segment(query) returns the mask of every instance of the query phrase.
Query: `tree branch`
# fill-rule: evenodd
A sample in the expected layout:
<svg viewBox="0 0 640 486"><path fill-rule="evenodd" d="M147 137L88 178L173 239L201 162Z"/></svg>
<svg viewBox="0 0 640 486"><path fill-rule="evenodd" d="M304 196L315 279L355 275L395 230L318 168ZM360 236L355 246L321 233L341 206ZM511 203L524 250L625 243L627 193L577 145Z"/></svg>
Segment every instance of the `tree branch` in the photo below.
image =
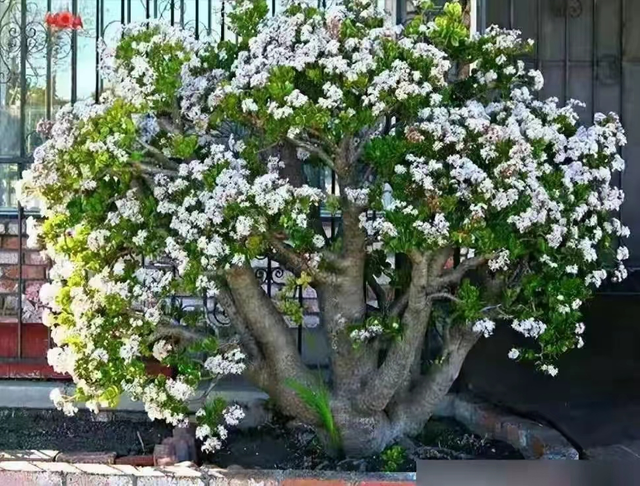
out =
<svg viewBox="0 0 640 486"><path fill-rule="evenodd" d="M161 168L151 165L139 162L134 162L133 165L144 175L148 175L154 177L157 175L165 175L169 177L175 177L178 175L177 171L168 169Z"/></svg>
<svg viewBox="0 0 640 486"><path fill-rule="evenodd" d="M179 324L167 324L165 325L158 325L154 331L150 338L150 342L155 342L161 339L170 338L178 339L182 343L188 344L205 339L211 335L210 333L200 332L192 328Z"/></svg>
<svg viewBox="0 0 640 486"><path fill-rule="evenodd" d="M246 323L246 328L264 355L264 364L263 368L252 367L249 371L250 376L260 386L266 389L277 402L284 412L314 424L317 418L286 383L291 380L310 387L314 382L314 377L304 364L298 352L293 333L271 299L264 291L249 264L235 266L226 272L226 281L242 323Z"/></svg>
<svg viewBox="0 0 640 486"><path fill-rule="evenodd" d="M381 312L385 312L388 304L387 293L376 279L372 275L367 277L367 283L375 295L378 303L378 307Z"/></svg>
<svg viewBox="0 0 640 486"><path fill-rule="evenodd" d="M438 278L434 280L427 290L430 292L434 292L446 287L453 285L458 285L466 273L487 263L492 257L492 255L487 255L485 256L479 256L463 260L458 266L444 273Z"/></svg>
<svg viewBox="0 0 640 486"><path fill-rule="evenodd" d="M409 434L418 433L434 412L441 401L448 392L458 376L467 355L479 338L479 334L464 326L447 326L445 330L443 350L439 359L429 370L414 389L407 392L405 396L393 406L390 412L392 421L396 429L402 434Z"/></svg>
<svg viewBox="0 0 640 486"><path fill-rule="evenodd" d="M268 238L274 252L273 259L282 265L288 270L296 275L300 275L303 271L311 276L315 282L325 282L327 278L320 270L310 266L307 260L299 254L289 245L275 237Z"/></svg>
<svg viewBox="0 0 640 486"><path fill-rule="evenodd" d="M407 295L407 309L403 317L402 322L404 327L402 336L393 342L383 363L369 381L358 398L359 405L366 410L373 411L383 410L394 396L398 388L405 382L422 342L428 325L433 300L428 298L425 291L429 280L429 273L430 255L424 255L413 252L410 256L412 262L411 281Z"/></svg>
<svg viewBox="0 0 640 486"><path fill-rule="evenodd" d="M173 161L167 157L159 150L147 143L140 139L137 139L137 141L164 169L175 170L179 169L179 164Z"/></svg>
<svg viewBox="0 0 640 486"><path fill-rule="evenodd" d="M234 327L237 331L240 337L241 343L243 347L249 355L253 364L263 363L264 357L256 341L250 332L247 324L238 309L231 293L229 289L222 287L219 291L216 297L218 301L226 313Z"/></svg>
<svg viewBox="0 0 640 486"><path fill-rule="evenodd" d="M305 150L311 154L315 155L321 159L327 166L334 170L335 170L335 165L333 159L322 149L310 143L295 139L291 138L286 138L290 143L297 147Z"/></svg>
<svg viewBox="0 0 640 486"><path fill-rule="evenodd" d="M263 352L266 360L276 375L283 379L292 378L305 382L310 378L308 369L302 362L292 333L283 317L271 299L264 291L250 266L233 266L226 274L227 283L238 312L249 331Z"/></svg>

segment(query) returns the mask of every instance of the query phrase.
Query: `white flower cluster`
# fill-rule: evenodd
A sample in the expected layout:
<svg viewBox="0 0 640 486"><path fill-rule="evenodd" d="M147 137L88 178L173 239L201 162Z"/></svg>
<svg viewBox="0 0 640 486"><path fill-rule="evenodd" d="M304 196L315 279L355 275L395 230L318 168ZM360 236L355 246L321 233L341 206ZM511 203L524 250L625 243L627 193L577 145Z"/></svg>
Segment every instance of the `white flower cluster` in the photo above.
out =
<svg viewBox="0 0 640 486"><path fill-rule="evenodd" d="M495 322L487 318L483 318L475 322L472 326L472 330L478 334L482 335L486 338L490 337L493 333L495 329Z"/></svg>
<svg viewBox="0 0 640 486"><path fill-rule="evenodd" d="M222 447L222 443L228 436L228 429L224 426L236 426L245 415L244 411L239 405L232 405L223 410L222 417L224 424L218 424L213 427L205 423L197 427L195 434L197 439L203 441L202 450L211 453L217 451ZM200 409L196 414L197 417L205 417L205 409Z"/></svg>
<svg viewBox="0 0 640 486"><path fill-rule="evenodd" d="M317 205L323 199L322 191L306 186L294 187L275 173L269 173L253 178L243 159L232 150L240 147L231 139L228 147L214 144L208 148L209 156L204 161L196 160L180 165L180 177L170 179L162 174L156 177L154 194L159 203L158 212L171 216L170 227L176 235L166 239L165 253L176 262L180 274L184 273L191 263L202 267L203 273L214 272L226 265L243 263L245 258L242 254L234 253L230 244L264 232L270 219L287 215L292 227L307 228L307 205ZM202 181L208 173L217 173L214 187L210 188ZM230 218L227 211L231 207L242 208L246 213ZM191 256L183 249L188 245L194 245L198 250L196 255ZM211 289L208 280L201 278L200 283L203 290Z"/></svg>
<svg viewBox="0 0 640 486"><path fill-rule="evenodd" d="M532 318L521 320L514 320L511 326L513 329L527 337L537 338L544 333L547 327L543 322L537 320Z"/></svg>
<svg viewBox="0 0 640 486"><path fill-rule="evenodd" d="M214 375L241 374L245 368L244 360L245 356L237 347L225 353L210 357L204 362L204 368L206 369Z"/></svg>
<svg viewBox="0 0 640 486"><path fill-rule="evenodd" d="M375 322L370 325L367 325L362 328L355 329L350 333L350 337L354 342L358 343L358 342L362 343L370 340L383 334L384 330L382 326L379 323Z"/></svg>

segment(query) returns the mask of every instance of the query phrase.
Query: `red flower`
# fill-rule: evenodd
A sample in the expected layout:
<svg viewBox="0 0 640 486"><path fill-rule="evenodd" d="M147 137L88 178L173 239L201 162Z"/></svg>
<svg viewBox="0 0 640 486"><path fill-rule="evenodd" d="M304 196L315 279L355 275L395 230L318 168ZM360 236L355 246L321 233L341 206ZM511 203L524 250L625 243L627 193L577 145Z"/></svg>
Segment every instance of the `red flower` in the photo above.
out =
<svg viewBox="0 0 640 486"><path fill-rule="evenodd" d="M75 15L72 24L72 28L75 29L82 29L83 27L83 23L81 18L79 15Z"/></svg>
<svg viewBox="0 0 640 486"><path fill-rule="evenodd" d="M83 28L83 23L81 18L79 15L75 15L68 11L64 11L53 14L49 13L45 14L45 23L49 28L56 29L71 29L75 30Z"/></svg>
<svg viewBox="0 0 640 486"><path fill-rule="evenodd" d="M58 27L63 29L72 28L73 20L74 20L74 16L71 12L67 11L63 11L56 14Z"/></svg>

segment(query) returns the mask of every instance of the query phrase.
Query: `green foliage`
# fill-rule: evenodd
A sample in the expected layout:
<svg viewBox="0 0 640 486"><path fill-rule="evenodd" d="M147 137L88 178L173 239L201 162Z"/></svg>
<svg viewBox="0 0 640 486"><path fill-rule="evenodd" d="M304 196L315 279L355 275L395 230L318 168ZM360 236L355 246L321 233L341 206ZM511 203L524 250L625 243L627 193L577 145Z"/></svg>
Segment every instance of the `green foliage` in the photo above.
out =
<svg viewBox="0 0 640 486"><path fill-rule="evenodd" d="M332 447L340 451L342 442L339 430L335 423L331 409L331 394L321 379L318 379L316 384L306 385L290 378L285 384L295 392L298 397L310 410L316 414L323 428L328 435Z"/></svg>
<svg viewBox="0 0 640 486"><path fill-rule="evenodd" d="M399 472L401 468L407 459L407 453L405 448L399 445L393 445L384 450L381 454L381 458L383 462L382 470L385 472Z"/></svg>

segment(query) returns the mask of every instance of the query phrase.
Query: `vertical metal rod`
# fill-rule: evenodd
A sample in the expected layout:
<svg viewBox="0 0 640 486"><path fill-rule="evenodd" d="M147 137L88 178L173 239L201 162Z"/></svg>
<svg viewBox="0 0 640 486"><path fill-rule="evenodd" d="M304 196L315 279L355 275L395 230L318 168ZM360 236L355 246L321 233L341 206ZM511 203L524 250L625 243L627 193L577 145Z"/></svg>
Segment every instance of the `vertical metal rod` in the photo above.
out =
<svg viewBox="0 0 640 486"><path fill-rule="evenodd" d="M175 0L171 0L170 3L170 11L171 9L170 16L170 24L173 26L175 22Z"/></svg>
<svg viewBox="0 0 640 486"><path fill-rule="evenodd" d="M20 41L20 159L17 165L18 177L22 177L23 166L27 151L26 144L26 119L27 89L27 61L28 49L26 27L27 29L27 0L21 0L20 25L21 32ZM18 201L18 274L17 297L18 311L17 334L17 358L22 358L22 333L23 311L22 295L23 293L23 253L22 248L24 209Z"/></svg>
<svg viewBox="0 0 640 486"><path fill-rule="evenodd" d="M101 0L96 0L96 38L95 61L95 88L94 99L97 104L100 97L100 71L99 64L100 60L99 49L99 44L101 36L100 24L101 20Z"/></svg>
<svg viewBox="0 0 640 486"><path fill-rule="evenodd" d="M153 16L156 20L158 17L158 0L154 0L154 14Z"/></svg>
<svg viewBox="0 0 640 486"><path fill-rule="evenodd" d="M72 48L71 57L71 102L74 103L77 101L77 76L78 54L78 41L77 30L74 29L71 34L71 50ZM78 0L72 0L72 11L73 15L77 15L78 11Z"/></svg>
<svg viewBox="0 0 640 486"><path fill-rule="evenodd" d="M132 19L131 20L132 15L132 11L131 0L127 0L127 22L130 23Z"/></svg>
<svg viewBox="0 0 640 486"><path fill-rule="evenodd" d="M402 24L405 17L406 1L404 0L396 0L396 24Z"/></svg>
<svg viewBox="0 0 640 486"><path fill-rule="evenodd" d="M568 96L570 76L570 68L569 59L570 53L569 44L570 40L569 21L569 0L564 0L564 27L565 31L564 54L564 72L563 95L563 101L565 104L568 100Z"/></svg>
<svg viewBox="0 0 640 486"><path fill-rule="evenodd" d="M625 77L624 62L625 64L625 36L626 24L625 19L626 5L625 0L620 0L619 24L620 22L619 53L620 58L619 71L620 86L619 95L619 112L620 121L624 126L625 116L624 107ZM624 171L619 171L619 189L624 190ZM619 210L619 219L624 222L623 213L623 206L621 206ZM620 147L620 155L624 157L624 147Z"/></svg>
<svg viewBox="0 0 640 486"><path fill-rule="evenodd" d="M145 17L148 21L151 17L151 9L150 0L146 0L145 9Z"/></svg>
<svg viewBox="0 0 640 486"><path fill-rule="evenodd" d="M212 0L208 0L207 15L208 31L208 35L212 35Z"/></svg>
<svg viewBox="0 0 640 486"><path fill-rule="evenodd" d="M619 100L619 111L620 121L624 123L624 98L625 82L624 73L625 51L625 36L626 24L625 17L626 5L625 0L620 0L620 16L619 21L620 25L619 50L619 57L620 61L619 66L619 77L620 81Z"/></svg>
<svg viewBox="0 0 640 486"><path fill-rule="evenodd" d="M105 14L105 9L104 0L100 0L100 9L99 26L100 24L99 30L101 38L105 37L104 36L104 32L105 28L104 24ZM101 94L103 87L104 83L103 83L102 79L100 79L99 84L99 91Z"/></svg>
<svg viewBox="0 0 640 486"><path fill-rule="evenodd" d="M225 0L222 0L221 7L221 41L225 41Z"/></svg>
<svg viewBox="0 0 640 486"><path fill-rule="evenodd" d="M195 38L199 40L199 33L200 27L199 23L200 23L199 15L200 7L199 9L200 0L195 0Z"/></svg>
<svg viewBox="0 0 640 486"><path fill-rule="evenodd" d="M597 5L597 0L592 0L592 78L591 101L591 115L592 121L597 109L596 105L597 101L598 66L598 19L597 14L598 10Z"/></svg>
<svg viewBox="0 0 640 486"><path fill-rule="evenodd" d="M542 15L541 0L536 0L536 62L536 69L540 70L542 66L542 61L541 57L542 51L541 52L542 28Z"/></svg>
<svg viewBox="0 0 640 486"><path fill-rule="evenodd" d="M267 268L266 275L267 293L268 297L272 297L272 277L273 271L272 266L272 262L270 257L267 257Z"/></svg>
<svg viewBox="0 0 640 486"><path fill-rule="evenodd" d="M125 0L121 0L121 23L124 24L126 23L125 10Z"/></svg>
<svg viewBox="0 0 640 486"><path fill-rule="evenodd" d="M184 27L185 7L185 5L184 0L180 0L180 26L183 27Z"/></svg>
<svg viewBox="0 0 640 486"><path fill-rule="evenodd" d="M509 29L513 29L515 24L515 13L514 0L509 0Z"/></svg>
<svg viewBox="0 0 640 486"><path fill-rule="evenodd" d="M46 92L45 101L45 116L47 120L50 120L52 116L52 101L55 94L53 93L52 72L52 59L53 49L51 33L50 29L47 29L46 38L46 83L45 94ZM47 0L47 12L51 12L51 0Z"/></svg>
<svg viewBox="0 0 640 486"><path fill-rule="evenodd" d="M271 13L273 17L276 13L276 0L272 0L271 5Z"/></svg>

